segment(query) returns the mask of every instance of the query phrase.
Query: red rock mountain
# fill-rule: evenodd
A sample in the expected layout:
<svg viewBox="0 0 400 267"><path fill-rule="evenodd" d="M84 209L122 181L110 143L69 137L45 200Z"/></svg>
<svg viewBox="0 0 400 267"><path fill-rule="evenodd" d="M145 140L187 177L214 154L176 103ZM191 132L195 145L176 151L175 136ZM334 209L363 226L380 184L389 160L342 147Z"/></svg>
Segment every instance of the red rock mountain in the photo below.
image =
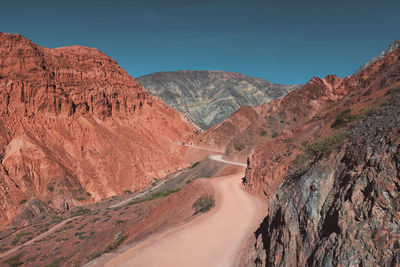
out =
<svg viewBox="0 0 400 267"><path fill-rule="evenodd" d="M135 190L148 187L155 177L162 177L186 165L177 144L192 137L194 130L190 123L178 112L170 108L161 100L149 94L111 58L94 48L76 46L52 49L41 47L20 35L0 33L0 208L0 226L8 223L19 213L22 220L52 209L65 209L83 202L93 201L119 193L124 190Z"/></svg>
<svg viewBox="0 0 400 267"><path fill-rule="evenodd" d="M324 78L313 78L301 89L290 93L283 98L257 107L243 107L229 118L201 135L194 141L201 145L225 149L225 157L248 162L245 179L246 188L269 200L268 213L256 233L256 237L243 255L241 266L288 266L296 262L300 266L397 266L400 262L399 246L400 226L399 192L400 140L399 136L400 128L399 112L400 98L400 47L362 71L343 79L331 75Z"/></svg>

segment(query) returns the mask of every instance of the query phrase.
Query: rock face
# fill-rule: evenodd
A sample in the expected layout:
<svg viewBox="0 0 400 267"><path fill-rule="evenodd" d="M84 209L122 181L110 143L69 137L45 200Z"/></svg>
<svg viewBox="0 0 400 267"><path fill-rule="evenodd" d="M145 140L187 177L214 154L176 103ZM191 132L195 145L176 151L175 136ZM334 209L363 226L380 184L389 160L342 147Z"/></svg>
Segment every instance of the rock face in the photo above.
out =
<svg viewBox="0 0 400 267"><path fill-rule="evenodd" d="M283 184L278 191L269 208L269 213L256 234L259 239L258 248L261 252L255 261L257 265L274 266L288 266L295 261L299 266L396 266L400 264L400 120L400 88L391 91L389 100L380 108L369 113L360 124L350 130L350 137L342 149L313 163L300 175L294 174L286 176Z"/></svg>
<svg viewBox="0 0 400 267"><path fill-rule="evenodd" d="M185 166L181 152L176 146L179 142L189 140L194 133L194 129L182 115L169 107L161 100L149 94L113 60L103 53L93 48L75 46L63 48L51 49L38 46L20 35L0 33L0 167L0 225L10 222L19 211L28 216L50 209L66 209L83 202L97 200L120 192L127 189L132 190L142 189L150 185L154 177L160 177Z"/></svg>
<svg viewBox="0 0 400 267"><path fill-rule="evenodd" d="M299 89L302 85L280 85L272 83L263 79L253 78L242 74L229 72L217 71L178 71L174 72L161 72L139 77L137 80L151 93L159 97L172 107L186 114L198 125L203 129L209 129L227 118L242 106L254 106L262 104L281 97L294 90Z"/></svg>
<svg viewBox="0 0 400 267"><path fill-rule="evenodd" d="M400 186L399 173L400 123L399 118L400 88L400 47L359 73L344 79L331 76L322 79L314 78L301 89L279 100L264 104L258 116L267 120L282 118L290 123L282 127L277 138L267 140L256 148L250 157L245 179L247 188L264 196L270 201L268 215L260 226L256 233L255 248L246 264L260 266L291 266L294 262L301 266L396 266L400 263L399 240L400 235L399 190ZM340 130L332 125L346 114L346 109L351 110Z"/></svg>
<svg viewBox="0 0 400 267"><path fill-rule="evenodd" d="M400 40L397 40L392 43L391 43L387 49L383 51L377 56L374 57L369 61L362 66L358 72L358 73L366 69L374 63L380 60L394 51L399 47L400 47Z"/></svg>

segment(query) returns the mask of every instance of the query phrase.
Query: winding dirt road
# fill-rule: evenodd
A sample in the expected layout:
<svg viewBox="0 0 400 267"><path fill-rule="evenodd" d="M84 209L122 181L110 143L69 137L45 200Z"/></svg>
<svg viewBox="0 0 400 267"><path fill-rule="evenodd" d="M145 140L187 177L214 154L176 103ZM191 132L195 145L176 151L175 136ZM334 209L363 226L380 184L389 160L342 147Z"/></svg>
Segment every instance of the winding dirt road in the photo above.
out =
<svg viewBox="0 0 400 267"><path fill-rule="evenodd" d="M215 191L216 199L216 207L206 214L199 216L190 222L153 237L128 249L117 255L106 263L100 265L107 266L205 266L209 267L214 266L236 266L241 249L245 240L261 220L260 214L262 214L263 204L261 200L242 189L241 180L244 175L244 167L239 173L223 177L209 179Z"/></svg>

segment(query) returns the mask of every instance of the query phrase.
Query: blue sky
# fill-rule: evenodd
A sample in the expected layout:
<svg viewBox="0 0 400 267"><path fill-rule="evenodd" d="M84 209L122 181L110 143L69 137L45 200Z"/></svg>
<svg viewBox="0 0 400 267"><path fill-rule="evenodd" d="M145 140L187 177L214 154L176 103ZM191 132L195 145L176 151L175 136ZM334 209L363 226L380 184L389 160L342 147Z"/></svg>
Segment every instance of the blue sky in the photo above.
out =
<svg viewBox="0 0 400 267"><path fill-rule="evenodd" d="M135 78L152 72L188 69L193 70L221 70L238 72L284 84L305 83L314 76L324 77L329 74L335 74L342 77L352 74L364 63L384 49L393 41L400 38L400 1L361 1L357 0L317 1L264 1L252 0L244 1L230 0L204 1L182 0L112 1L73 0L69 1L10 1L2 0L0 12L0 31L22 34L41 46L52 47L68 46L75 44L96 47L113 58Z"/></svg>

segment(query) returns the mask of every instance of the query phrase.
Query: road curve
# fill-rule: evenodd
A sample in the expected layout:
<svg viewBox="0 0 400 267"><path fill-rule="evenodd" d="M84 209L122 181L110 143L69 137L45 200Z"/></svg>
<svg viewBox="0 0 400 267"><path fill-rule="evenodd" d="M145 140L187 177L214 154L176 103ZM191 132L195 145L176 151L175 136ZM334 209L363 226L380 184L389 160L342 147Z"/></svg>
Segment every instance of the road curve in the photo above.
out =
<svg viewBox="0 0 400 267"><path fill-rule="evenodd" d="M209 179L215 191L216 201L216 207L206 214L199 216L187 224L182 225L164 233L153 237L128 249L117 255L102 266L205 266L209 267L214 266L236 266L241 248L245 240L251 232L261 220L260 215L263 208L263 204L261 200L243 190L241 183L245 170L241 170L240 173L223 177Z"/></svg>

